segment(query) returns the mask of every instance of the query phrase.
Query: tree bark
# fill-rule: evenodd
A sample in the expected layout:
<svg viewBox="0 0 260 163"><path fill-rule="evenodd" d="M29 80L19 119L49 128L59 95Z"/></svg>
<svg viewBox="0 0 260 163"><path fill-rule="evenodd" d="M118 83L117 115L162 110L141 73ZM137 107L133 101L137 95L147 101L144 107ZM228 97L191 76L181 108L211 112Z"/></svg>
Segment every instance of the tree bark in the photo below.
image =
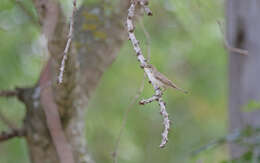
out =
<svg viewBox="0 0 260 163"><path fill-rule="evenodd" d="M230 132L233 132L235 130L245 128L246 126L257 127L259 128L260 122L260 110L250 112L246 112L242 109L252 100L256 101L260 101L260 86L259 88L260 76L259 74L260 70L260 63L259 65L260 57L260 21L258 21L260 14L260 1L254 0L227 0L226 8L227 24L227 39L229 43L232 47L249 50L248 51L249 56L246 56L230 51L229 60L229 124ZM231 144L230 149L232 158L236 158L239 157L248 150L245 146L236 144ZM259 157L259 151L258 154Z"/></svg>
<svg viewBox="0 0 260 163"><path fill-rule="evenodd" d="M26 106L27 111L24 123L24 127L26 130L26 138L32 163L45 163L70 162L68 156L64 153L58 151L67 149L72 150L73 158L76 163L86 163L94 162L88 154L86 144L84 111L91 95L97 86L104 71L109 67L116 57L116 55L126 36L123 26L123 21L127 12L127 8L129 1L124 0L119 3L116 9L108 15L104 10L102 2L97 3L94 7L81 7L76 15L76 20L74 30L74 36L68 59L66 65L63 84L58 86L56 83L60 64L67 38L68 25L63 14L59 3L54 0L33 0L38 13L42 27L42 31L48 40L48 49L50 54L50 58L47 64L41 73L39 81L34 87L19 89L18 97ZM64 130L65 136L64 139L60 130ZM68 141L69 147L61 144ZM60 119L54 118L57 113ZM61 157L65 158L62 162ZM62 123L60 127L58 123ZM55 112L56 108L58 112Z"/></svg>

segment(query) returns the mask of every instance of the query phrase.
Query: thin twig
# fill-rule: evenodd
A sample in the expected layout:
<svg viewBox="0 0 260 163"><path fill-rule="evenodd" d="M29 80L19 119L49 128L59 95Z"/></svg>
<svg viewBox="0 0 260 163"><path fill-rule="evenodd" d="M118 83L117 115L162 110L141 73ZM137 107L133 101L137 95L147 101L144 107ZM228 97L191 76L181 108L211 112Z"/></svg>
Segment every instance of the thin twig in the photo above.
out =
<svg viewBox="0 0 260 163"><path fill-rule="evenodd" d="M15 137L21 137L25 136L26 133L24 129L23 128L21 129L13 129L7 132L1 132L0 135L0 142L2 142Z"/></svg>
<svg viewBox="0 0 260 163"><path fill-rule="evenodd" d="M239 129L235 130L234 132L230 133L227 135L220 138L216 139L201 147L191 152L191 156L193 156L197 155L202 152L207 150L212 149L219 146L223 144L229 143L233 143L237 142L246 144L250 144L250 141L248 141L248 138L253 136L254 135L259 134L260 130L260 128L256 128L254 129L250 127L245 127L247 128Z"/></svg>
<svg viewBox="0 0 260 163"><path fill-rule="evenodd" d="M77 6L77 0L73 0L73 9L70 21L70 24L69 29L68 38L65 49L64 50L63 56L60 68L60 70L58 78L58 83L61 84L63 80L63 76L65 68L65 64L68 57L68 53L71 43L73 35L74 25L74 17L77 10L76 4Z"/></svg>
<svg viewBox="0 0 260 163"><path fill-rule="evenodd" d="M227 143L229 143L239 140L243 134L243 131L245 130L236 130L236 131L229 134L218 139L212 141L196 150L195 150L190 154L193 156L197 155L202 152L213 148L221 145Z"/></svg>
<svg viewBox="0 0 260 163"><path fill-rule="evenodd" d="M139 23L144 33L146 39L147 53L147 62L150 62L151 58L151 38L149 33L146 29L145 27L142 19L139 19Z"/></svg>
<svg viewBox="0 0 260 163"><path fill-rule="evenodd" d="M8 97L6 98L11 97L16 97L18 93L17 90L2 90L4 91L0 91L0 97Z"/></svg>
<svg viewBox="0 0 260 163"><path fill-rule="evenodd" d="M150 103L157 100L159 98L155 95L151 97L150 98L141 100L139 103L141 105L149 104Z"/></svg>
<svg viewBox="0 0 260 163"><path fill-rule="evenodd" d="M144 57L142 53L141 49L139 45L139 41L137 40L135 35L134 32L134 26L133 21L135 13L135 9L137 4L140 4L140 1L131 1L131 4L128 10L128 14L126 23L128 32L129 39L131 42L133 46L135 53L136 51L137 58L140 63L140 67L144 69L144 71L153 87L155 91L155 96L157 96L157 98L160 108L160 113L162 114L163 118L164 130L162 134L162 140L160 146L162 148L165 146L168 140L168 133L170 126L170 122L168 114L166 110L165 102L162 99L162 92L155 82L156 82L156 78L155 78L151 68L149 67L148 66L147 60ZM147 6L149 4L147 3L143 3Z"/></svg>
<svg viewBox="0 0 260 163"><path fill-rule="evenodd" d="M225 48L230 51L236 53L247 56L249 55L248 52L248 50L246 50L238 48L232 47L228 42L226 38L226 36L221 22L219 21L217 21L217 23L219 26L221 32L223 36L224 44Z"/></svg>
<svg viewBox="0 0 260 163"><path fill-rule="evenodd" d="M117 137L114 150L112 154L113 160L114 163L117 163L118 150L120 141L122 136L123 130L126 124L128 114L133 106L137 101L141 94L144 88L145 76L144 74L144 79L143 79L141 84L136 94L132 99L129 105L124 114L122 125L121 125L118 137Z"/></svg>

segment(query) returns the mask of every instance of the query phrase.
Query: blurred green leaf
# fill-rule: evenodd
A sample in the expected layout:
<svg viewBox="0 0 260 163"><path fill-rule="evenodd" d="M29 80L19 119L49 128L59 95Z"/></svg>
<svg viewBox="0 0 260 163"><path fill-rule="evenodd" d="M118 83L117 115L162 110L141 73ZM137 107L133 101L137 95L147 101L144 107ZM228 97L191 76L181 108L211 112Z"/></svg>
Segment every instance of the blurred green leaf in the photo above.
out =
<svg viewBox="0 0 260 163"><path fill-rule="evenodd" d="M252 112L260 109L260 102L259 102L255 100L250 100L247 105L242 108L244 110L242 111L248 112Z"/></svg>

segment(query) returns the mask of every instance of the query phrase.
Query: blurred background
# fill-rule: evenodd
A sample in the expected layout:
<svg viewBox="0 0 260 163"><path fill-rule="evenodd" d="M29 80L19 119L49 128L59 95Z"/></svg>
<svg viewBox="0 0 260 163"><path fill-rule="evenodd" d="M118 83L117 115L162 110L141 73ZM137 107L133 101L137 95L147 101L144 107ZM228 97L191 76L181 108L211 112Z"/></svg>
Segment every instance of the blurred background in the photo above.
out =
<svg viewBox="0 0 260 163"><path fill-rule="evenodd" d="M200 163L217 163L228 159L228 153L227 146L221 146L212 150L205 151L195 156L191 156L191 152L208 143L227 134L227 53L223 46L223 36L217 23L218 19L224 23L224 0L215 1L211 0L165 0L161 1L150 1L150 7L155 15L151 17L145 16L141 19L151 39L147 40L139 22L136 28L136 34L145 53L148 53L147 47L151 49L151 63L155 65L159 71L166 75L179 86L189 91L189 95L169 88L165 93L164 97L172 124L167 146L163 149L159 148L163 128L162 119L157 102L142 106L138 105L138 101L131 109L127 117L127 122L123 132L119 146L118 161L120 163ZM132 99L136 94L143 79L143 73L139 66L130 43L126 41L116 60L103 76L96 92L86 109L86 137L90 152L97 163L111 163L116 140L123 120L123 116ZM40 71L46 60L46 55L44 39L40 35L39 26L33 25L22 9L14 2L10 0L1 0L0 5L0 89L12 89L16 87L30 86L37 82ZM0 144L0 163L28 163L29 159L25 140L15 138ZM0 98L0 111L13 122L20 126L26 109L18 100ZM139 100L153 95L153 89L146 79L144 89ZM65 11L71 11L71 0L61 0ZM29 0L22 1L31 12L37 14L32 4ZM4 131L7 127L0 120L0 131ZM94 3L96 0L90 0L87 4Z"/></svg>

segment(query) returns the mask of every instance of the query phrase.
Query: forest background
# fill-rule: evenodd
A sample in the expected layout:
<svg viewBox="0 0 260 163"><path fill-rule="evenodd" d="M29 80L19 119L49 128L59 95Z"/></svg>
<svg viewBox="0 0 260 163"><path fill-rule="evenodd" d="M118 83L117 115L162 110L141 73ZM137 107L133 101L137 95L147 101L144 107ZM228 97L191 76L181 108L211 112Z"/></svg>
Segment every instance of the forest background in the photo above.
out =
<svg viewBox="0 0 260 163"><path fill-rule="evenodd" d="M136 104L131 108L119 147L119 163L146 163L170 162L174 163L197 162L210 162L215 163L228 159L228 149L226 145L191 156L191 152L215 139L225 136L228 130L227 107L227 61L228 55L223 45L224 35L217 23L219 21L224 23L224 8L225 4L223 0L216 1L212 0L189 0L185 1L173 0L164 0L162 1L150 1L150 7L153 12L153 17L141 17L141 21L137 21L136 33L145 54L151 51L151 62L179 86L189 91L187 95L173 89L167 90L164 96L172 124L168 144L163 150L158 147L161 138L162 124L162 119L159 113L158 104L154 103L143 106ZM112 162L112 155L111 157L123 118L124 113L129 105L132 97L135 96L143 78L143 73L135 59L133 50L130 43L126 41L120 51L116 60L104 74L94 95L91 99L85 115L86 119L86 138L90 154L97 163ZM35 25L21 8L12 0L1 0L0 5L0 89L11 89L35 84L39 77L40 72L46 61L46 53L44 43L39 26ZM28 150L24 139L15 138L0 144L0 163L29 163ZM25 106L17 100L0 98L0 111L14 123L19 126L25 113ZM70 0L60 0L64 11L70 15L72 9ZM145 84L145 88L140 97L150 97L153 91L151 85ZM36 15L36 11L29 0L21 1L30 12ZM140 22L142 21L151 38L146 38ZM0 120L0 131L6 130L7 126ZM96 1L88 1L80 3L90 5ZM113 2L104 1L108 6ZM106 12L110 12L111 8L107 7Z"/></svg>

